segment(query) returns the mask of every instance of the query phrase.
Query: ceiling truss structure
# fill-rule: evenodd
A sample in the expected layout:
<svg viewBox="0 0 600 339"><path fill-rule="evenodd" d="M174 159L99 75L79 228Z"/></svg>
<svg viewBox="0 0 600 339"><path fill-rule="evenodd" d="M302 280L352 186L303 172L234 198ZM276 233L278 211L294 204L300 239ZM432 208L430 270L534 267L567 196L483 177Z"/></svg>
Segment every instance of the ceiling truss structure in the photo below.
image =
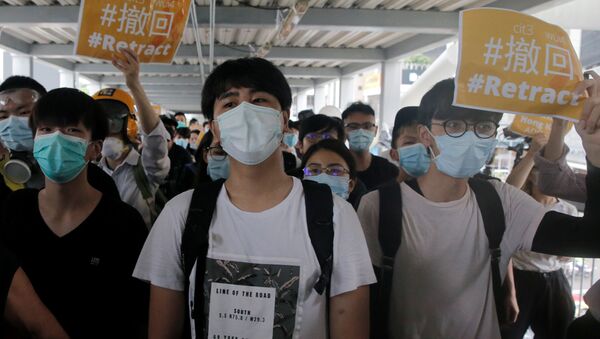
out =
<svg viewBox="0 0 600 339"><path fill-rule="evenodd" d="M267 58L275 63L288 79L291 87L298 90L313 87L333 79L351 75L383 62L399 59L439 47L455 38L458 30L458 11L465 8L490 6L525 11L544 6L551 6L568 0L365 0L311 0L309 9L285 41L271 47ZM82 74L107 86L124 86L124 79L112 65L93 59L73 55L79 10L78 0L0 0L0 47L14 53L30 55L58 67ZM190 23L172 65L142 65L141 80L153 101L173 110L198 111L201 86L200 66L208 70L208 65L200 65ZM276 29L276 11L238 5L224 6L233 2L224 0L216 9L216 44L214 53L216 62L252 55L270 31ZM199 30L208 33L209 13L206 0L196 0ZM273 6L272 0L259 0L260 7ZM208 55L208 41L201 41L203 55ZM274 4L289 3L287 7L295 1L279 0ZM47 6L34 6L42 3ZM208 34L199 34L205 38Z"/></svg>

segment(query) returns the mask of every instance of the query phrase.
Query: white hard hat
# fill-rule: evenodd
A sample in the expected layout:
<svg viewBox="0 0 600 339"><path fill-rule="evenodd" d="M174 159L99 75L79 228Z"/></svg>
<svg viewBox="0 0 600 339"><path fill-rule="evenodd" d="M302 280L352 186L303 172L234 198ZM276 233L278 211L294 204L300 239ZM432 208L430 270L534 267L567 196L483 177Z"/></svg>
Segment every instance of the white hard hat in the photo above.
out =
<svg viewBox="0 0 600 339"><path fill-rule="evenodd" d="M341 112L337 107L333 106L329 105L331 106L326 106L322 108L319 112L319 114L322 114L330 117L334 117L341 118Z"/></svg>

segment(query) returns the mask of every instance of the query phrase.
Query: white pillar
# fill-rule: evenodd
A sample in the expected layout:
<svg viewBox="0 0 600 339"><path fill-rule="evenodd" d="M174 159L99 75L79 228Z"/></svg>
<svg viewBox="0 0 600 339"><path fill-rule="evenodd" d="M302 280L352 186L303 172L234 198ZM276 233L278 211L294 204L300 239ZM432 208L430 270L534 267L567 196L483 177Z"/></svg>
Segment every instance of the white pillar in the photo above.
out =
<svg viewBox="0 0 600 339"><path fill-rule="evenodd" d="M318 113L323 107L327 105L326 101L327 93L327 86L323 85L320 85L315 87L314 100L314 105L313 109L315 113Z"/></svg>
<svg viewBox="0 0 600 339"><path fill-rule="evenodd" d="M339 79L340 85L340 107L339 107L341 111L345 110L354 100L354 94L355 89L354 84L354 77L342 77Z"/></svg>
<svg viewBox="0 0 600 339"><path fill-rule="evenodd" d="M307 92L308 91L304 90L298 93L296 97L296 105L297 109L296 113L297 113L308 108L307 101Z"/></svg>
<svg viewBox="0 0 600 339"><path fill-rule="evenodd" d="M32 57L23 55L12 55L12 75L18 75L31 77L33 74L33 61Z"/></svg>
<svg viewBox="0 0 600 339"><path fill-rule="evenodd" d="M381 102L380 123L386 122L391 128L394 122L396 112L400 109L400 100L402 80L402 63L397 61L390 61L382 63L382 85L381 94L382 98Z"/></svg>
<svg viewBox="0 0 600 339"><path fill-rule="evenodd" d="M76 87L75 80L75 73L71 71L65 70L59 70L60 82L60 87L65 87L74 88Z"/></svg>

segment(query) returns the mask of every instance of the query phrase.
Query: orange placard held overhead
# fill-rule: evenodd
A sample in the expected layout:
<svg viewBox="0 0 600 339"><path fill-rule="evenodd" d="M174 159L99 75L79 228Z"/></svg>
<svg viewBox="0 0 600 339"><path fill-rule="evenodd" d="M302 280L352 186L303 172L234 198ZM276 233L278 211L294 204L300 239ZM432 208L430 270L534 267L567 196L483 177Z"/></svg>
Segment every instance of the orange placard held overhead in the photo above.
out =
<svg viewBox="0 0 600 339"><path fill-rule="evenodd" d="M547 137L549 137L552 127L553 119L549 117L540 116L522 115L516 115L510 127L510 131L518 134L524 136L532 137L538 134L543 134ZM573 127L573 123L568 123L568 131Z"/></svg>
<svg viewBox="0 0 600 339"><path fill-rule="evenodd" d="M550 116L574 121L578 119L582 110L584 97L573 93L577 83L583 79L582 68L567 33L559 27L530 16L514 11L489 8L462 11L460 15L460 52L457 72L454 105L458 106L498 112Z"/></svg>
<svg viewBox="0 0 600 339"><path fill-rule="evenodd" d="M178 49L188 18L191 0L107 0L103 1L91 0L82 0L80 7L79 26L79 35L74 49L77 55L109 60L122 48L130 48L138 54L141 63L171 63Z"/></svg>

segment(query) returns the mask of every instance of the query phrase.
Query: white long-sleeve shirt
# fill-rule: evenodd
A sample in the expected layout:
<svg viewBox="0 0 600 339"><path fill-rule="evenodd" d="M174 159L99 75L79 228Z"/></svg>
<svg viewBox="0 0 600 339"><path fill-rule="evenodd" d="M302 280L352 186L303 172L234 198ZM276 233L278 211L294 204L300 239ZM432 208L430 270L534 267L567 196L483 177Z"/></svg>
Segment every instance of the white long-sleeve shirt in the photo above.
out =
<svg viewBox="0 0 600 339"><path fill-rule="evenodd" d="M122 163L113 170L110 169L104 156L98 165L113 178L119 191L122 200L133 207L140 212L147 226L151 227L151 213L149 205L154 203L154 197L149 201L144 200L141 192L136 182L134 172L134 168L140 160L140 154L135 149L131 149L128 155ZM168 148L167 144L168 132L161 121L156 128L148 134L142 132L142 145L141 162L151 188L154 194L167 176L170 168L170 160L168 156Z"/></svg>

